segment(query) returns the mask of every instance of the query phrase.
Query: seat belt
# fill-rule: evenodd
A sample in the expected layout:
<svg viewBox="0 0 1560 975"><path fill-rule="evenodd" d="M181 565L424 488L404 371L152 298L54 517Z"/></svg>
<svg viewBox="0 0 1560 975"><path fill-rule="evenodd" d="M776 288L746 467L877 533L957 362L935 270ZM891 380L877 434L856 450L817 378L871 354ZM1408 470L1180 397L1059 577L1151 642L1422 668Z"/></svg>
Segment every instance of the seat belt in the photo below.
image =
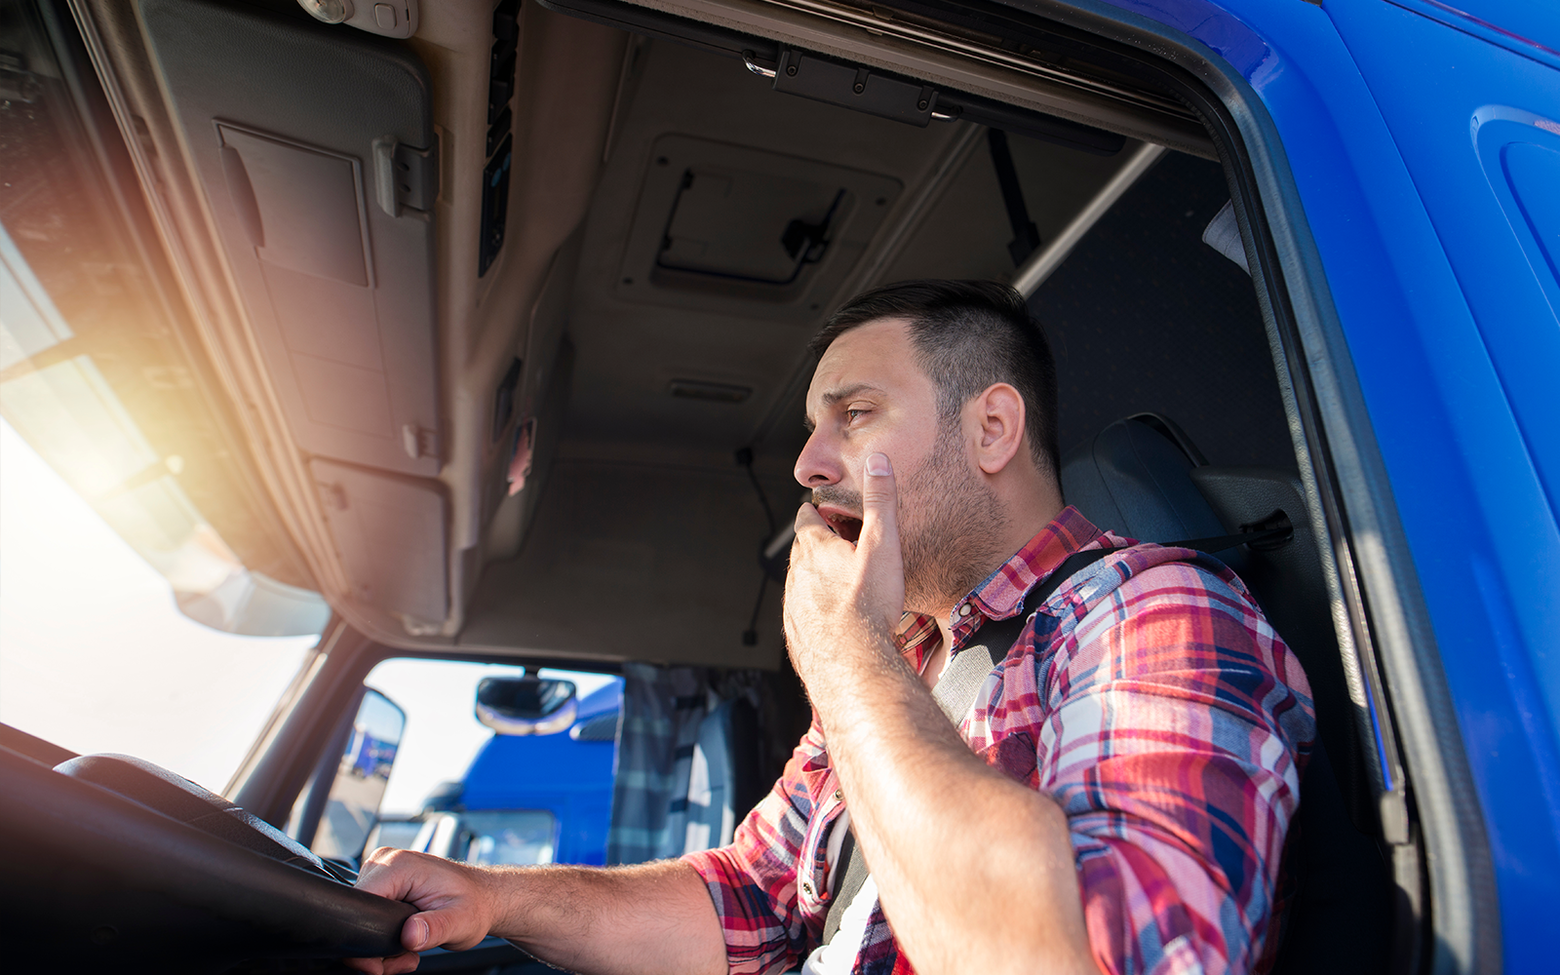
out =
<svg viewBox="0 0 1560 975"><path fill-rule="evenodd" d="M993 668L1002 661L1021 634L1029 618L1064 582L1084 568L1119 550L1114 548L1103 548L1076 553L1065 560L1043 582L1032 589L1025 599L1021 611L1008 619L988 622L981 629L982 643L967 646L953 656L933 691L933 697L956 727L973 704L976 694ZM829 943L837 932L846 907L856 897L870 872L855 842L853 828L843 840L839 859L849 862L846 871L833 895L824 926L823 944ZM1240 545L1287 539L1294 533L1287 525L1281 527L1244 532L1238 534L1165 543L1163 547L1192 549L1205 553L1219 552Z"/></svg>
<svg viewBox="0 0 1560 975"><path fill-rule="evenodd" d="M956 726L972 705L976 694L993 668L1002 661L1021 635L1030 615L1068 578L1087 566L1113 553L1117 549L1096 549L1071 555L1042 583L1031 590L1019 612L1008 619L986 622L979 633L983 642L963 647L949 662L933 691L933 698ZM846 907L855 899L870 872L855 842L853 830L845 836L839 858L849 863L834 895L825 920L823 943L829 943L837 932Z"/></svg>

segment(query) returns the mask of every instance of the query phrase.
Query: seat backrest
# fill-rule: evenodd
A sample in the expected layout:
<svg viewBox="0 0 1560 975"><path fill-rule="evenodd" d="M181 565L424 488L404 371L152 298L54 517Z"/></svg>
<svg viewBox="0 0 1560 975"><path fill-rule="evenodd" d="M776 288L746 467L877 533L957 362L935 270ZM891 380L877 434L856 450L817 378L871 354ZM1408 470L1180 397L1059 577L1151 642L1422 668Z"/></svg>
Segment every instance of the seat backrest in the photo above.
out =
<svg viewBox="0 0 1560 975"><path fill-rule="evenodd" d="M687 811L683 852L691 852L723 846L731 842L735 827L764 795L758 773L759 760L756 709L745 696L739 696L722 701L703 717L693 751L686 803Z"/></svg>
<svg viewBox="0 0 1560 975"><path fill-rule="evenodd" d="M1168 419L1152 414L1140 414L1108 425L1091 441L1070 452L1064 460L1061 478L1065 499L1098 526L1135 539L1158 542L1217 536L1227 533L1218 518L1189 477L1189 471L1206 463L1187 437Z"/></svg>
<svg viewBox="0 0 1560 975"><path fill-rule="evenodd" d="M1214 553L1241 577L1269 620L1301 662L1311 685L1320 737L1327 747L1350 817L1361 831L1375 832L1370 783L1362 758L1362 728L1370 728L1368 715L1348 690L1332 619L1331 604L1300 484L1294 472L1266 468L1209 466L1190 439L1171 419L1153 414L1139 414L1113 423L1064 458L1061 480L1065 499L1098 526L1141 541L1165 542L1233 534L1282 514L1294 528L1289 540L1256 548L1244 545Z"/></svg>
<svg viewBox="0 0 1560 975"><path fill-rule="evenodd" d="M1099 527L1139 541L1167 542L1232 534L1285 516L1294 529L1290 539L1257 547L1241 545L1214 554L1235 570L1304 668L1314 696L1319 739L1303 782L1298 838L1288 852L1300 885L1276 972L1379 971L1386 961L1390 935L1390 883L1377 846L1379 831L1363 751L1368 715L1347 688L1322 566L1297 475L1278 469L1211 466L1173 420L1153 414L1141 414L1114 422L1064 458L1061 479L1065 499Z"/></svg>

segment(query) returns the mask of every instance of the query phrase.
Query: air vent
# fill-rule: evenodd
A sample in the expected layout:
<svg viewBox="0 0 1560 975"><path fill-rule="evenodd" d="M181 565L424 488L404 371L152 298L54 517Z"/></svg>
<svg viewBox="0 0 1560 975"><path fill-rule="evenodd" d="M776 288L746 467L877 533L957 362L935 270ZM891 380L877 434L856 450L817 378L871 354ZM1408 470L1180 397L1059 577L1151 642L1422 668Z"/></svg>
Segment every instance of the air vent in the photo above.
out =
<svg viewBox="0 0 1560 975"><path fill-rule="evenodd" d="M505 238L512 150L510 131L513 116L510 104L515 92L517 55L519 0L503 0L495 10L493 21L494 42L491 50L487 118L490 126L486 138L486 150L490 158L483 175L481 222L478 276L483 276L495 260Z"/></svg>
<svg viewBox="0 0 1560 975"><path fill-rule="evenodd" d="M715 402L734 403L744 402L752 393L751 387L738 385L683 379L675 379L669 385L669 391L674 397Z"/></svg>
<svg viewBox="0 0 1560 975"><path fill-rule="evenodd" d="M665 134L654 142L619 277L617 293L630 300L664 301L685 309L731 312L731 300L772 303L806 302L810 296L830 294L845 278L900 195L903 185L893 178L769 151Z"/></svg>
<svg viewBox="0 0 1560 975"><path fill-rule="evenodd" d="M830 228L847 193L838 185L795 179L775 174L703 167L685 170L656 261L657 268L774 285L791 284L807 264L819 261L827 248Z"/></svg>

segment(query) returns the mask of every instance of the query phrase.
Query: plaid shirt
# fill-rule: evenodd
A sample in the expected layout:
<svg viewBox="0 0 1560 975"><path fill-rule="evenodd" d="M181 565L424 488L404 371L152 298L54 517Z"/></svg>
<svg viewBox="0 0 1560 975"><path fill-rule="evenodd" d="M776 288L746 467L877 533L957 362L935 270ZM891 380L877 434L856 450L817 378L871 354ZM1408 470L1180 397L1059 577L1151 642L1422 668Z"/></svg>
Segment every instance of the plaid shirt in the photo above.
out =
<svg viewBox="0 0 1560 975"><path fill-rule="evenodd" d="M1026 594L1075 551L1105 547L1123 549L1080 571L1043 603L1003 662L987 679L959 728L972 749L989 764L1053 798L1068 817L1089 940L1097 963L1109 973L1262 971L1272 963L1282 905L1275 900L1286 833L1297 808L1299 780L1315 731L1310 689L1298 662L1265 620L1238 578L1217 561L1189 550L1134 543L1098 530L1070 506L951 611L954 653L966 646L984 620L1010 618L1020 611ZM706 882L724 930L731 973L772 973L794 967L818 942L829 907L827 841L844 803L816 716L777 785L737 829L732 846L685 856ZM859 975L910 972L879 906L875 906L853 971ZM910 616L900 639L903 652L918 671L940 638L933 619Z"/></svg>

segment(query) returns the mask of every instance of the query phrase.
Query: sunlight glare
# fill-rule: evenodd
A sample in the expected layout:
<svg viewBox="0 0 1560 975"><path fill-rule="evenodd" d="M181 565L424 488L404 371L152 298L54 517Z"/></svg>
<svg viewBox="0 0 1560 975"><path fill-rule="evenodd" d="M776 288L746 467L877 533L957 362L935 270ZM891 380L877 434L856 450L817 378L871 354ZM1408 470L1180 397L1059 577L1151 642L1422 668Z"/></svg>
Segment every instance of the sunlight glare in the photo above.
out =
<svg viewBox="0 0 1560 975"><path fill-rule="evenodd" d="M237 636L208 628L179 613L169 583L121 539L8 424L0 420L0 721L79 753L121 752L153 761L219 792L225 785L317 637L262 638Z"/></svg>

